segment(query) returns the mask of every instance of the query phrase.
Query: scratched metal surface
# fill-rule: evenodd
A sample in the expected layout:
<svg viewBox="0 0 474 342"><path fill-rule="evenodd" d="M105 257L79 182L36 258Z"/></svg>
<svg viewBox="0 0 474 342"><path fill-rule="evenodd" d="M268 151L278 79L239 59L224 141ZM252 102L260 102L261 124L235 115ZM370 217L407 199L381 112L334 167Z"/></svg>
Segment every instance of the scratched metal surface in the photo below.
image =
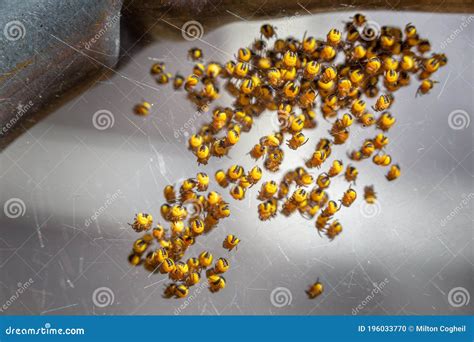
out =
<svg viewBox="0 0 474 342"><path fill-rule="evenodd" d="M120 41L119 36L120 10L123 1L110 0L98 2L62 2L42 0L34 0L22 2L7 0L0 2L0 26L2 30L0 37L0 68L1 72L0 83L0 122L1 128L14 118L19 110L18 104L29 105L28 115L39 110L73 86L78 90L77 81L97 71L100 66L114 67L117 61ZM101 39L91 44L98 33ZM88 56L77 52L87 50ZM0 138L4 136L5 131L0 131ZM95 58L99 63L91 63Z"/></svg>
<svg viewBox="0 0 474 342"><path fill-rule="evenodd" d="M195 113L182 92L174 93L169 86L157 88L148 73L150 64L156 59L165 61L171 71L189 72L191 65L185 53L192 45L204 48L207 60L226 61L239 47L251 42L261 23L239 21L205 34L201 42L163 40L152 44L132 57L113 77L96 85L37 124L8 147L0 156L1 205L12 199L20 199L20 216L2 211L0 225L0 302L3 314L292 314L472 314L472 302L458 307L448 298L452 288L463 287L468 294L473 294L473 137L472 124L454 130L447 120L452 111L466 119L472 118L473 54L473 25L469 22L443 50L449 57L449 64L435 76L441 81L430 95L415 99L416 85L398 92L392 111L399 121L389 134L392 141L388 151L402 167L403 175L397 182L386 183L382 170L369 163L361 164L357 190L368 184L374 184L379 197L379 205L368 210L358 202L338 215L345 232L332 242L318 236L312 222L297 217L279 218L267 223L257 221L255 189L241 203L231 202L232 215L210 234L197 240L190 253L194 255L206 248L218 256L227 256L220 244L227 233L234 233L242 239L241 246L228 257L232 267L226 276L228 284L224 291L213 295L203 287L190 291L193 296L188 302L161 298L165 279L128 264L127 257L136 234L126 225L137 211L151 212L158 219L162 186L193 175L199 170L212 172L236 162L249 167L253 163L245 154L260 136L274 129L270 115L263 116L229 156L199 169L185 146L185 139L179 130L192 132L206 116L197 116L189 129L182 128ZM380 23L403 25L412 21L432 42L435 50L468 19L459 15L372 12L370 18ZM321 37L335 24L340 27L353 13L324 14L304 17L301 12L292 18L274 21L280 35L309 33ZM285 167L299 165L313 148L315 140L328 125L320 120L322 127L310 135L312 140L299 151L286 153ZM100 109L112 112L114 125L104 130L95 129L92 116ZM142 98L154 103L151 115L145 118L133 116L130 109ZM308 300L304 290L318 278L325 284L325 293L315 300ZM354 131L353 147L373 132ZM284 287L283 301L271 302L272 291ZM332 194L340 194L347 185L340 179L333 184ZM109 288L104 302L93 301L103 287ZM32 282L16 299L11 298L25 282ZM88 227L85 222L97 211L103 212ZM335 150L335 156L343 157L349 145ZM218 103L228 103L229 97L223 96ZM374 283L383 289L375 292Z"/></svg>

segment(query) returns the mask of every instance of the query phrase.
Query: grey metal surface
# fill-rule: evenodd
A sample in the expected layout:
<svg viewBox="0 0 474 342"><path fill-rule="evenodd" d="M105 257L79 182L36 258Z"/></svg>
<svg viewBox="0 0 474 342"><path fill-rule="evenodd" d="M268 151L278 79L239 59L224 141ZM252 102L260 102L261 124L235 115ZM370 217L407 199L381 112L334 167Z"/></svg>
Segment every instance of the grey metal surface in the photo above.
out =
<svg viewBox="0 0 474 342"><path fill-rule="evenodd" d="M170 86L157 88L148 72L151 64L156 59L165 61L172 72L188 73L192 66L185 53L192 46L202 46L207 60L226 61L241 46L249 44L257 34L261 22L237 22L203 35L203 41L157 42L136 54L117 74L68 103L26 132L0 154L0 205L5 206L12 199L19 199L19 214L0 212L0 304L10 302L1 314L293 314L353 314L356 307L362 305L357 314L467 314L473 312L472 302L459 307L447 298L452 288L463 287L471 296L474 292L473 267L473 123L458 126L447 120L451 113L470 121L473 112L472 85L473 67L472 22L458 32L466 18L459 15L437 15L413 13L371 12L370 18L381 24L404 25L410 21L432 42L434 50L444 50L450 61L436 76L440 82L430 95L415 98L416 84L398 92L392 111L398 121L390 133L390 154L402 166L402 176L397 182L387 183L383 171L370 163L361 163L357 189L361 196L363 185L374 184L380 203L372 213L358 201L339 216L345 231L332 242L318 236L312 222L294 216L263 223L258 220L256 210L256 188L241 202L231 201L232 215L210 234L199 239L190 251L192 256L207 248L217 256L228 255L221 247L224 236L232 232L242 239L239 249L230 253L231 268L226 276L228 283L225 290L213 295L203 287L190 301L163 299L161 295L166 280L160 275L151 275L142 268L129 266L127 258L136 235L127 224L138 211L151 212L158 219L163 187L203 170L210 174L233 163L248 167L254 164L246 154L259 137L274 128L269 114L259 119L251 133L246 134L230 156L198 168L185 145L186 138L177 133L181 128L190 133L207 117L197 115L181 92L175 93ZM353 12L307 16L298 15L275 21L279 34L301 36L304 30L320 38L333 26L340 26ZM327 123L320 119L320 128L310 135L311 141L298 152L287 151L284 167L294 167L310 154ZM110 111L113 125L103 130L95 129L92 116L100 110ZM154 103L150 116L143 118L132 115L132 108L142 98ZM309 300L304 292L318 277L325 286L325 293L315 300ZM289 305L273 305L271 299L272 290L285 287ZM94 290L108 288L104 307L93 300ZM354 131L353 147L376 131ZM340 179L333 183L330 194L339 195L348 186ZM33 283L14 300L9 299L30 277ZM351 146L344 146L334 151L341 158ZM97 219L87 226L86 221L100 211ZM266 173L263 180L280 178ZM190 128L183 129L190 118L194 118ZM224 95L218 102L224 104L230 99ZM383 289L374 293L374 283Z"/></svg>
<svg viewBox="0 0 474 342"><path fill-rule="evenodd" d="M23 1L5 0L0 3L0 126L0 139L11 132L16 123L47 105L68 90L77 85L78 81L101 69L114 67L117 62L120 43L120 10L122 6L122 0L92 1L58 1L36 0Z"/></svg>

